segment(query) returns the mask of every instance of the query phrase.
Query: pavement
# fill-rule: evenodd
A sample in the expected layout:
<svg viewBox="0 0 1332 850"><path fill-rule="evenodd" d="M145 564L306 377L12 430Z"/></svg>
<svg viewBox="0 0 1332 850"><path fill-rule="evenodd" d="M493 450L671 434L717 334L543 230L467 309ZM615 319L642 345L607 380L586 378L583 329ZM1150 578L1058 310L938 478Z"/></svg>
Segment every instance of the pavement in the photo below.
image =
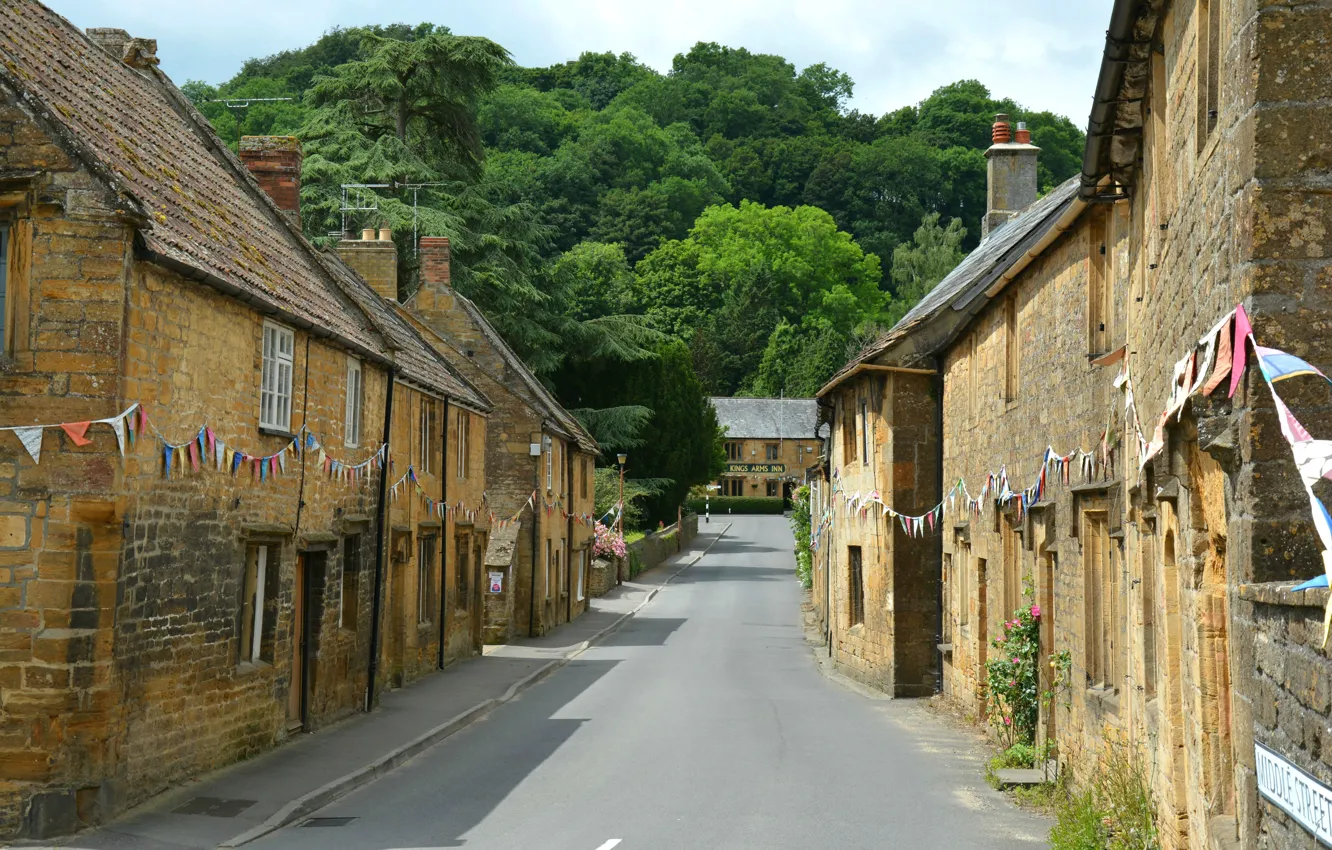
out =
<svg viewBox="0 0 1332 850"><path fill-rule="evenodd" d="M250 760L219 770L154 798L98 830L44 844L50 846L104 850L133 847L137 850L199 850L242 846L299 820L353 791L382 778L459 731L475 723L568 663L590 646L612 634L681 571L695 562L723 535L729 524L721 522L704 526L685 552L592 600L585 614L543 636L505 645L487 646L481 657L463 661L401 689L382 694L381 705L371 714L359 714Z"/></svg>

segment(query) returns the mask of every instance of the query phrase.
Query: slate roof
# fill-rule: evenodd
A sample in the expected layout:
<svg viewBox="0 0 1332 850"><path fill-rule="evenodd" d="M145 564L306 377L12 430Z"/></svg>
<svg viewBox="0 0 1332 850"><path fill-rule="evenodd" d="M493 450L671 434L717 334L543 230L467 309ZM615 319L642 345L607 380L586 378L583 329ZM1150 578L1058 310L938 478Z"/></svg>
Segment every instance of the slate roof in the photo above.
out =
<svg viewBox="0 0 1332 850"><path fill-rule="evenodd" d="M714 397L709 399L717 413L719 424L725 429L727 438L742 439L815 439L818 422L817 400L810 398L746 398Z"/></svg>
<svg viewBox="0 0 1332 850"><path fill-rule="evenodd" d="M1010 268L1046 234L1077 196L1080 180L1075 176L1033 203L1023 212L994 231L892 328L843 367L820 391L820 395L832 388L861 364L871 361L950 309L960 311L973 304L1004 272ZM936 353L953 339L944 335L925 348L925 353Z"/></svg>
<svg viewBox="0 0 1332 850"><path fill-rule="evenodd" d="M334 275L336 280L359 307L366 312L394 350L394 361L402 377L415 384L440 391L451 398L484 412L491 411L491 405L484 395L454 371L444 358L399 314L396 305L388 302L376 292L332 251L328 250L320 253L320 258Z"/></svg>
<svg viewBox="0 0 1332 850"><path fill-rule="evenodd" d="M140 230L146 248L164 262L190 270L242 299L267 307L299 324L321 330L366 353L377 354L383 349L366 316L352 305L320 266L312 250L183 95L156 67L138 71L113 58L68 21L34 0L0 0L0 79L131 208L147 218Z"/></svg>

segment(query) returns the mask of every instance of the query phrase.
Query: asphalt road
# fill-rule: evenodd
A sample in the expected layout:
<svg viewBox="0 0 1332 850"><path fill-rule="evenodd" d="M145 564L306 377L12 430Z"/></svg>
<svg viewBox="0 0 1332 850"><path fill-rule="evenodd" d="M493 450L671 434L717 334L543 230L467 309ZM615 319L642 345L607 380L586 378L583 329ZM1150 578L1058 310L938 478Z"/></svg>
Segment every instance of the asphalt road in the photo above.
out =
<svg viewBox="0 0 1332 850"><path fill-rule="evenodd" d="M784 518L736 518L728 534L626 625L543 682L389 776L318 812L314 821L290 826L248 846L255 848L540 848L546 850L646 850L652 848L1043 848L1047 822L1012 806L979 778L984 764L974 736L935 717L918 701L873 700L821 675L802 631L790 533ZM353 818L339 826L317 819Z"/></svg>

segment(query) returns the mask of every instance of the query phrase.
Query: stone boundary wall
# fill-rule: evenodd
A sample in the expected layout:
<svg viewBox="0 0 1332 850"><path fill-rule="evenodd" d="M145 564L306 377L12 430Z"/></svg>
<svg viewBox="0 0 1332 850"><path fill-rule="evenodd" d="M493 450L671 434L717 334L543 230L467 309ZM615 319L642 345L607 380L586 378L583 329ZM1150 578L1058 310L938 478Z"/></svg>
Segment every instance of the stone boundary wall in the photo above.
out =
<svg viewBox="0 0 1332 850"><path fill-rule="evenodd" d="M630 580L633 576L657 567L670 557L684 550L698 534L698 514L688 513L683 517L683 534L677 534L676 524L649 535L627 547L630 556L618 562L599 558L592 563L587 582L587 595L592 598L601 597L617 584L617 568L620 580ZM636 559L638 565L631 575L631 565Z"/></svg>

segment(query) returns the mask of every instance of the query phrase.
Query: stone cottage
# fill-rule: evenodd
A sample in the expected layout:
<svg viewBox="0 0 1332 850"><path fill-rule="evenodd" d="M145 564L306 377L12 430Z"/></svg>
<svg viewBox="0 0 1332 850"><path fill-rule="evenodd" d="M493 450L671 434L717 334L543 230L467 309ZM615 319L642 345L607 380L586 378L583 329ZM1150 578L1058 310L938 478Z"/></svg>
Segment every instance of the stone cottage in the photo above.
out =
<svg viewBox="0 0 1332 850"><path fill-rule="evenodd" d="M486 554L485 641L499 644L516 636L541 635L557 625L572 620L586 609L586 582L591 563L593 537L594 471L599 449L594 439L574 416L565 410L470 300L452 288L450 242L445 236L420 238L420 285L401 310L493 404L486 447L487 493L494 516L504 520L504 528L495 530ZM498 574L499 591L489 586L491 574Z"/></svg>
<svg viewBox="0 0 1332 850"><path fill-rule="evenodd" d="M885 683L936 676L946 700L980 723L995 704L984 687L991 642L1018 611L1039 610L1042 685L1059 695L1040 709L1038 739L1051 741L1076 783L1105 770L1115 749L1128 753L1152 791L1164 847L1311 847L1330 838L1322 800L1332 798L1326 716L1332 669L1322 643L1325 590L1293 591L1294 582L1323 574L1319 540L1291 447L1300 429L1280 417L1255 360L1255 343L1327 368L1329 310L1323 291L1332 251L1326 177L1331 158L1323 102L1309 99L1329 77L1332 10L1322 4L1255 3L1248 0L1115 0L1080 176L1038 199L1034 176L1039 143L1000 115L989 152L989 205L982 244L893 330L852 362L819 395L833 427L829 479L832 519L819 538L828 568L814 578L836 656L846 669ZM1279 396L1317 437L1328 389L1302 377L1280 385ZM903 604L903 574L918 580L930 596ZM902 645L933 650L903 664Z"/></svg>
<svg viewBox="0 0 1332 850"><path fill-rule="evenodd" d="M299 146L292 139L249 139L237 159L156 65L155 42L112 30L80 31L36 1L5 0L0 15L0 412L0 835L42 837L98 822L162 790L373 704L377 686L405 680L479 648L479 597L444 593L446 585L476 588L475 556L450 547L463 539L468 553L484 538L484 451L489 403L362 279L303 239L298 226ZM471 527L435 506L446 499L480 512Z"/></svg>

